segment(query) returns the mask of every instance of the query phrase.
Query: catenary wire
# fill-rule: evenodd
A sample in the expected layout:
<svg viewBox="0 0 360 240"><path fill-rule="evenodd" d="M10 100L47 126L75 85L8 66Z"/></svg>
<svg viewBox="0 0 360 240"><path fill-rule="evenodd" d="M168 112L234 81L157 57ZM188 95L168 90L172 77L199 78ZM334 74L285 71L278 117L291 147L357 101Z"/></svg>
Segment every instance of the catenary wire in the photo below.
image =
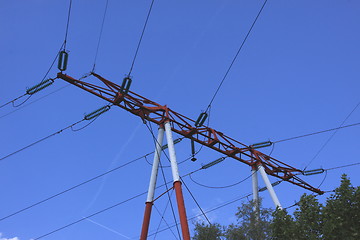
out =
<svg viewBox="0 0 360 240"><path fill-rule="evenodd" d="M207 112L211 106L215 98L223 84L229 73L239 54L241 51L251 32L257 21L265 6L267 2L267 0L265 0L258 13L251 26L241 44L230 65L225 73L225 74L221 81L212 98L205 112Z"/></svg>
<svg viewBox="0 0 360 240"><path fill-rule="evenodd" d="M132 63L128 74L129 78L131 74L137 57L138 53L146 28L153 6L154 2L154 0L152 0L151 4L149 8L145 22L143 28L139 41L137 45L137 46L134 57L133 58Z"/></svg>
<svg viewBox="0 0 360 240"><path fill-rule="evenodd" d="M95 71L96 63L98 55L100 45L102 37L104 25L107 12L109 0L106 0L105 9L103 15L100 31L98 40L96 50L93 66L92 71L93 72Z"/></svg>
<svg viewBox="0 0 360 240"><path fill-rule="evenodd" d="M245 178L235 183L229 185L223 186L211 186L199 183L200 182L195 181L192 177L192 175L190 175L190 179L193 180L191 181L198 185L206 188L217 189L221 189L233 187L237 185L242 183L247 180L251 177L252 177L253 173L251 174Z"/></svg>

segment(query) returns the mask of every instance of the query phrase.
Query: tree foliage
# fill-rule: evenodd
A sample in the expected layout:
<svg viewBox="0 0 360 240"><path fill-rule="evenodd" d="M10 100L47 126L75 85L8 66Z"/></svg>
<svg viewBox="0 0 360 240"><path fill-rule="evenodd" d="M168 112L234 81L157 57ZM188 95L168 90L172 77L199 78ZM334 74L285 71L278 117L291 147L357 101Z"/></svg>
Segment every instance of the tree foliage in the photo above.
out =
<svg viewBox="0 0 360 240"><path fill-rule="evenodd" d="M235 214L237 221L229 226L222 226L219 224L206 225L202 223L196 223L194 240L216 240L220 239L235 240L263 240L267 239L282 240L328 240L337 239L356 240L360 239L360 187L354 188L346 175L342 175L339 187L335 189L333 194L327 199L324 205L319 202L314 195L310 195L304 194L301 198L295 211L291 215L284 209L279 209L273 210L261 207L261 203L257 209L254 202L243 203Z"/></svg>

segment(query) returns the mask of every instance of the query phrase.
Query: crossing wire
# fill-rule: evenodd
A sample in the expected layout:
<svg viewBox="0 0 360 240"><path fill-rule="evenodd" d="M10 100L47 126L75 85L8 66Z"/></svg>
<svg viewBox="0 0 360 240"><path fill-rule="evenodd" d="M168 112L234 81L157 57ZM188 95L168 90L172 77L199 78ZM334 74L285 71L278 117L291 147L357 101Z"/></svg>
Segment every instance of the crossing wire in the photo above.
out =
<svg viewBox="0 0 360 240"><path fill-rule="evenodd" d="M143 192L138 194L125 200L124 200L113 205L98 211L85 217L84 217L73 222L65 225L52 231L35 238L31 238L34 240L40 239L46 237L55 233L62 230L81 222L92 217L107 211L112 209L118 206L128 202L146 194L147 194L147 190ZM185 177L188 176L188 175L201 170L202 169L198 169L181 177ZM164 184L163 184L155 188L157 189L162 187L166 185ZM173 181L170 181L165 184L169 184Z"/></svg>
<svg viewBox="0 0 360 240"><path fill-rule="evenodd" d="M212 98L208 106L207 107L205 112L208 112L209 109L219 91L228 75L238 56L241 51L251 32L256 23L266 4L268 0L265 0L258 13L251 26L241 44L232 61L221 81Z"/></svg>
<svg viewBox="0 0 360 240"><path fill-rule="evenodd" d="M338 131L340 129L336 129L331 136L327 139L314 156L309 162L304 169L305 171L309 165L317 158L322 151L335 135ZM339 128L343 126L343 125L350 117L353 114L360 104L360 101L352 110L343 121L340 125Z"/></svg>
<svg viewBox="0 0 360 240"><path fill-rule="evenodd" d="M139 41L137 45L137 46L134 57L133 58L132 62L128 75L129 78L131 74L137 57L138 53L146 28L148 21L153 7L154 1L155 0L152 0L151 4L149 8L145 22L143 28Z"/></svg>

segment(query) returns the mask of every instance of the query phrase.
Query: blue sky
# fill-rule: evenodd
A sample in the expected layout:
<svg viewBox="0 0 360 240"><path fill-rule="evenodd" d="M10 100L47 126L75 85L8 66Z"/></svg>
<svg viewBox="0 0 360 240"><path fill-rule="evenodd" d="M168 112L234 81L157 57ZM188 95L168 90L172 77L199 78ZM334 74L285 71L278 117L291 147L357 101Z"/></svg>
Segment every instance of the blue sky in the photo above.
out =
<svg viewBox="0 0 360 240"><path fill-rule="evenodd" d="M210 126L246 144L269 140L273 141L339 126L359 102L359 49L360 35L358 30L360 3L354 0L284 1L269 1L212 106ZM206 107L263 2L256 0L230 0L170 1L156 0L134 68L131 90L193 119ZM0 162L1 166L0 218L99 174L153 151L154 145L151 134L140 119L119 108L114 107L88 127L78 132L66 131ZM0 64L1 80L0 96L1 104L23 94L27 88L39 83L49 67L64 39L68 1L25 0L9 1L0 0L1 53ZM26 240L40 236L147 190L151 166L142 159L113 173L36 207L0 222L0 239L15 238ZM73 86L69 86L13 113L3 116L14 110L10 105L0 109L0 156L4 156L83 118L84 113L89 113L107 103ZM129 70L150 2L110 0L96 67L97 73L119 84ZM43 239L137 239L140 232L146 195L145 195L51 235ZM69 62L67 74L78 78L92 69L105 1L95 0L74 0L68 38ZM341 129L307 169L328 168L359 162L358 153L360 127ZM276 144L272 156L297 168L305 168L332 133L327 133ZM194 180L209 186L226 186L250 176L250 167L228 158L222 163L193 175ZM252 192L250 179L234 187L222 189L208 189L195 184L187 177L185 181L203 209L207 210ZM341 174L346 172L355 186L360 186L359 165L330 171L320 189L331 190L338 186ZM283 207L292 205L302 194L310 192L288 183L283 183L274 188ZM221 157L219 153L203 148L196 162L187 161L179 165L180 175L199 169L201 165ZM232 223L238 202L207 214L211 221L227 224ZM30 98L27 104L67 85L63 80L56 80L54 84ZM166 207L168 198L164 196L154 203L161 213L166 209L164 217L170 225L174 222L170 208ZM176 146L178 162L190 156L190 141L184 140ZM200 212L188 192L183 189L189 218ZM154 208L149 233L155 232L160 222L160 216ZM324 178L325 174L302 178L314 186L318 186ZM349 124L359 122L360 109L356 109L345 123ZM156 239L176 239L169 230L158 234ZM266 207L274 207L267 192L261 192ZM167 181L171 179L170 168L164 168ZM54 77L58 70L54 67L48 76ZM164 183L160 173L158 184ZM319 197L323 202L329 194ZM162 222L159 229L166 228L166 224ZM259 178L260 187L264 186L263 181ZM156 191L157 195L163 192L162 188ZM167 159L163 158L163 164L168 165ZM265 154L272 149L264 149Z"/></svg>

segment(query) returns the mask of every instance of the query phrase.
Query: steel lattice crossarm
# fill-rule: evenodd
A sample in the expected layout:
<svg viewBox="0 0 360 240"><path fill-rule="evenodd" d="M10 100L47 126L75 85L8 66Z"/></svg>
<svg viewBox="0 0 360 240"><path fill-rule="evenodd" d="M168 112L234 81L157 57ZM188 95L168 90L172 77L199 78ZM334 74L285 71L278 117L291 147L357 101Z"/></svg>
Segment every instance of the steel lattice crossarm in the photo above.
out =
<svg viewBox="0 0 360 240"><path fill-rule="evenodd" d="M246 164L252 167L256 167L261 164L264 167L267 174L278 178L319 194L325 193L302 180L297 176L303 172L299 169L295 168L248 146L216 130L206 126L196 127L194 125L195 121L170 109L165 105L161 105L131 91L124 92L124 87L116 84L106 79L95 73L90 74L94 76L101 82L103 86L94 85L83 80L78 80L60 72L56 76L99 97L130 112L135 115L139 116L144 121L149 121L161 126L167 121L171 123L172 131L217 151L223 154Z"/></svg>

